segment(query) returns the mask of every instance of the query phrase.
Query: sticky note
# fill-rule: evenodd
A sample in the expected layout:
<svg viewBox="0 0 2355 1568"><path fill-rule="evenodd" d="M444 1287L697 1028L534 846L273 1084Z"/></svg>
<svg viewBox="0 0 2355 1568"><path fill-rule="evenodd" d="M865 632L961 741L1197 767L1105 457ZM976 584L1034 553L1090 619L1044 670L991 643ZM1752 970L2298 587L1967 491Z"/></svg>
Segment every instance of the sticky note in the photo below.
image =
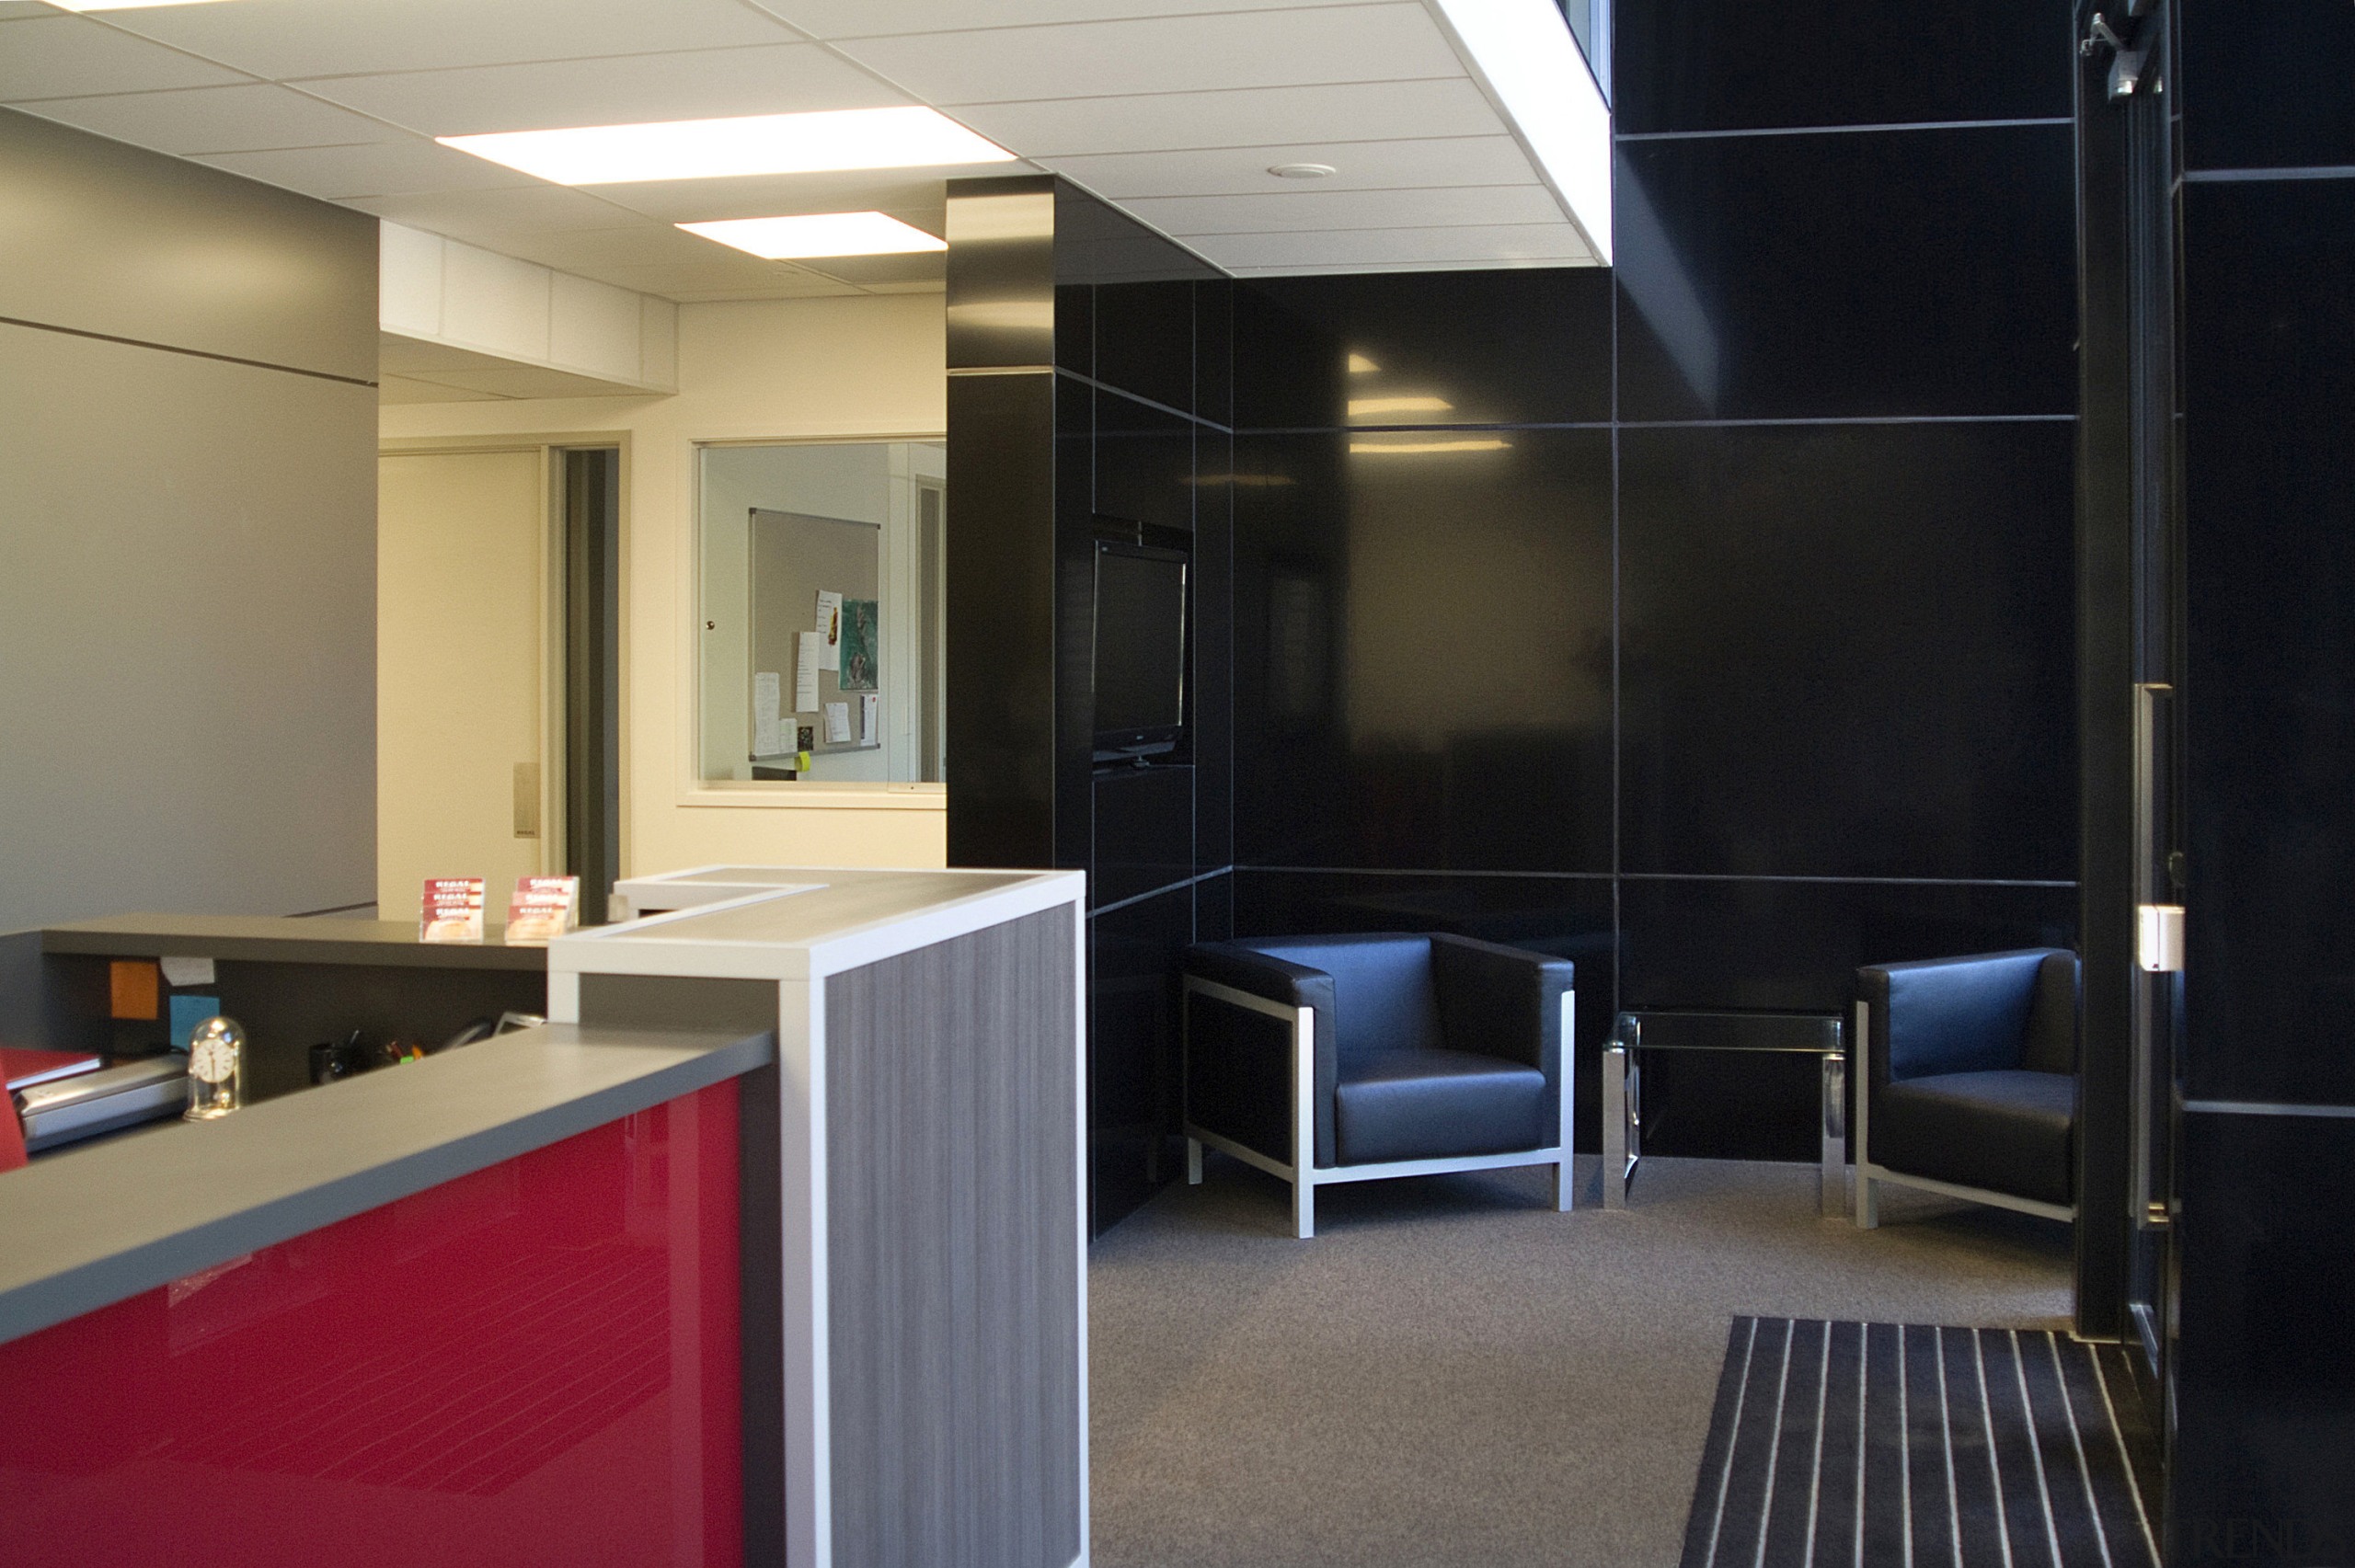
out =
<svg viewBox="0 0 2355 1568"><path fill-rule="evenodd" d="M155 1020L159 1013L160 977L155 962L144 960L113 960L109 965L110 1017L117 1020Z"/></svg>
<svg viewBox="0 0 2355 1568"><path fill-rule="evenodd" d="M222 1013L218 997L199 995L174 995L169 999L170 1040L175 1048L185 1050L190 1048L191 1036L198 1024Z"/></svg>

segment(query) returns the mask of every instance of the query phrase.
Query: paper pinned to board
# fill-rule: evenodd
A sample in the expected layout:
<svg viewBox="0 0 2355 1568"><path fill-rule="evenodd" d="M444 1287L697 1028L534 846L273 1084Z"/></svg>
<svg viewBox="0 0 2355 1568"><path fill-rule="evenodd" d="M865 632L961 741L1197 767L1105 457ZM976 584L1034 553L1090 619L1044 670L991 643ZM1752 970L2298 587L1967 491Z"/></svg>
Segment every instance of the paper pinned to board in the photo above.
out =
<svg viewBox="0 0 2355 1568"><path fill-rule="evenodd" d="M217 984L215 961L208 956L165 956L159 960L163 978L167 984L174 987Z"/></svg>
<svg viewBox="0 0 2355 1568"><path fill-rule="evenodd" d="M819 706L819 674L821 665L823 638L814 631L797 634L797 661L795 696L796 713L815 712Z"/></svg>
<svg viewBox="0 0 2355 1568"><path fill-rule="evenodd" d="M876 693L862 693L860 700L860 709L858 737L860 743L871 745L879 742L879 695Z"/></svg>
<svg viewBox="0 0 2355 1568"><path fill-rule="evenodd" d="M839 592L820 589L816 595L815 630L825 641L819 669L832 671L840 670L840 647L842 632L842 614L844 596Z"/></svg>
<svg viewBox="0 0 2355 1568"><path fill-rule="evenodd" d="M824 719L827 742L831 744L847 743L851 738L851 727L848 702L835 702L824 704Z"/></svg>
<svg viewBox="0 0 2355 1568"><path fill-rule="evenodd" d="M781 677L776 671L757 671L753 682L754 734L752 751L755 756L773 756L785 749L780 727Z"/></svg>

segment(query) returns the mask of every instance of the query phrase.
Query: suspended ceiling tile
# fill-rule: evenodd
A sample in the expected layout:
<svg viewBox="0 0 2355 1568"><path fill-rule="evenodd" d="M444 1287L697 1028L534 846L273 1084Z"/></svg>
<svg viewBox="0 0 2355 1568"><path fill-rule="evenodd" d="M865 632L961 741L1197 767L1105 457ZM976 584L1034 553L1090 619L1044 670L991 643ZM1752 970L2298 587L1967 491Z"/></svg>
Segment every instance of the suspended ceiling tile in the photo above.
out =
<svg viewBox="0 0 2355 1568"><path fill-rule="evenodd" d="M348 204L410 226L465 239L564 229L594 229L626 225L633 214L579 190L537 183L508 189L452 191L352 199Z"/></svg>
<svg viewBox="0 0 2355 1568"><path fill-rule="evenodd" d="M0 34L0 103L85 96L247 83L249 76L126 34L85 17L64 15L43 6L39 16L6 21Z"/></svg>
<svg viewBox="0 0 2355 1568"><path fill-rule="evenodd" d="M609 268L603 270L602 280L671 298L790 298L856 294L858 291L852 286L787 266L743 258L742 268L724 263Z"/></svg>
<svg viewBox="0 0 2355 1568"><path fill-rule="evenodd" d="M992 0L984 11L969 0L753 0L767 10L816 37L831 39L973 29L982 17L999 27L1124 19L1146 9L1157 16L1362 4L1362 0L1281 0L1272 6L1264 0L1152 0L1141 6L1137 0Z"/></svg>
<svg viewBox="0 0 2355 1568"><path fill-rule="evenodd" d="M412 138L362 145L315 147L201 155L195 160L239 175L330 200L468 189L509 189L540 185L533 177Z"/></svg>
<svg viewBox="0 0 2355 1568"><path fill-rule="evenodd" d="M1313 141L1356 141L1501 134L1503 128L1494 109L1472 80L1460 78L1019 102L959 108L954 117L1002 145L1034 159L1090 155L1268 145Z"/></svg>
<svg viewBox="0 0 2355 1568"><path fill-rule="evenodd" d="M282 86L257 84L51 100L23 106L29 111L136 145L180 155L362 143L395 140L403 134L396 128L321 102Z"/></svg>
<svg viewBox="0 0 2355 1568"><path fill-rule="evenodd" d="M1056 157L1047 161L1054 170L1115 202L1137 198L1534 184L1538 180L1518 143L1508 135L1492 135L1400 141L1315 142L1266 146ZM1312 182L1270 175L1270 166L1296 163L1326 164L1337 172Z"/></svg>
<svg viewBox="0 0 2355 1568"><path fill-rule="evenodd" d="M904 178L871 170L638 183L588 188L617 205L667 223L816 212L883 210L938 235L945 209L944 185L939 177ZM1022 172L1024 165L1002 164L971 167L970 173Z"/></svg>
<svg viewBox="0 0 2355 1568"><path fill-rule="evenodd" d="M567 230L514 235L500 242L503 253L583 276L603 276L603 269L637 267L693 266L714 260L715 243L666 224L642 223L632 226L585 231Z"/></svg>
<svg viewBox="0 0 2355 1568"><path fill-rule="evenodd" d="M1460 76L1464 67L1420 4L1396 3L1177 17L856 40L836 47L926 101L940 105Z"/></svg>
<svg viewBox="0 0 2355 1568"><path fill-rule="evenodd" d="M1383 264L1409 268L1430 262L1464 262L1504 266L1517 263L1575 264L1592 260L1575 229L1565 221L1550 224L1489 225L1317 233L1274 233L1205 236L1189 243L1211 260L1233 271L1267 267L1313 268Z"/></svg>
<svg viewBox="0 0 2355 1568"><path fill-rule="evenodd" d="M273 78L418 70L790 41L793 36L771 17L736 0L236 0L230 4L182 5L109 13L118 26Z"/></svg>
<svg viewBox="0 0 2355 1568"><path fill-rule="evenodd" d="M813 273L864 288L880 285L926 284L945 287L945 252L886 256L803 258L798 265Z"/></svg>
<svg viewBox="0 0 2355 1568"><path fill-rule="evenodd" d="M304 83L308 91L434 136L523 130L896 106L911 101L815 43L789 43L726 50L711 50L321 79Z"/></svg>
<svg viewBox="0 0 2355 1568"><path fill-rule="evenodd" d="M497 394L449 386L419 379L380 372L378 385L380 404L396 405L504 400Z"/></svg>
<svg viewBox="0 0 2355 1568"><path fill-rule="evenodd" d="M1175 236L1405 229L1446 225L1543 224L1561 222L1565 214L1546 187L1530 186L1430 188L1391 190L1305 191L1221 196L1137 199L1123 204L1132 215Z"/></svg>

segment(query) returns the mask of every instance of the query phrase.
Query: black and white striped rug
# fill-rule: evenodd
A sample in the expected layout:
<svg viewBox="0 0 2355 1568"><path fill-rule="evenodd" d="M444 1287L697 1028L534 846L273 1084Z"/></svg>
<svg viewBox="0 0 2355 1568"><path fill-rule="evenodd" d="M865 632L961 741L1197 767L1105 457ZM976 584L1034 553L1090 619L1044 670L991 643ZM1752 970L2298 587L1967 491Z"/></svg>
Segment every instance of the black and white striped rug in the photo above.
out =
<svg viewBox="0 0 2355 1568"><path fill-rule="evenodd" d="M2156 1568L2154 1450L2122 1356L2051 1333L1762 1318L1735 1319L1685 1538L1684 1568Z"/></svg>

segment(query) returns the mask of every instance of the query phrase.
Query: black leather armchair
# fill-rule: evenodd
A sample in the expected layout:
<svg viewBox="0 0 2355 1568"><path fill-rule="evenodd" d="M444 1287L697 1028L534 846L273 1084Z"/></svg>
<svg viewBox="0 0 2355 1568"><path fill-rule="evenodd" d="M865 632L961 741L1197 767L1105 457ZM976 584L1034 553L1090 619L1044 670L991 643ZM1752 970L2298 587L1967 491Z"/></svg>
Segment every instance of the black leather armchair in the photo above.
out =
<svg viewBox="0 0 2355 1568"><path fill-rule="evenodd" d="M1890 1181L2061 1219L2074 1219L2078 960L2065 950L2033 949L1868 967L1858 970L1857 1035L1867 1049L1867 1074L1858 1097L1855 1223L1867 1229L1878 1224L1877 1184Z"/></svg>
<svg viewBox="0 0 2355 1568"><path fill-rule="evenodd" d="M1319 1185L1451 1171L1553 1163L1557 1207L1571 1207L1573 967L1569 961L1452 935L1387 933L1276 938L1195 945L1187 951L1184 1093L1189 1180L1199 1182L1204 1144L1227 1152L1292 1184L1295 1234L1314 1235L1314 1192Z"/></svg>

